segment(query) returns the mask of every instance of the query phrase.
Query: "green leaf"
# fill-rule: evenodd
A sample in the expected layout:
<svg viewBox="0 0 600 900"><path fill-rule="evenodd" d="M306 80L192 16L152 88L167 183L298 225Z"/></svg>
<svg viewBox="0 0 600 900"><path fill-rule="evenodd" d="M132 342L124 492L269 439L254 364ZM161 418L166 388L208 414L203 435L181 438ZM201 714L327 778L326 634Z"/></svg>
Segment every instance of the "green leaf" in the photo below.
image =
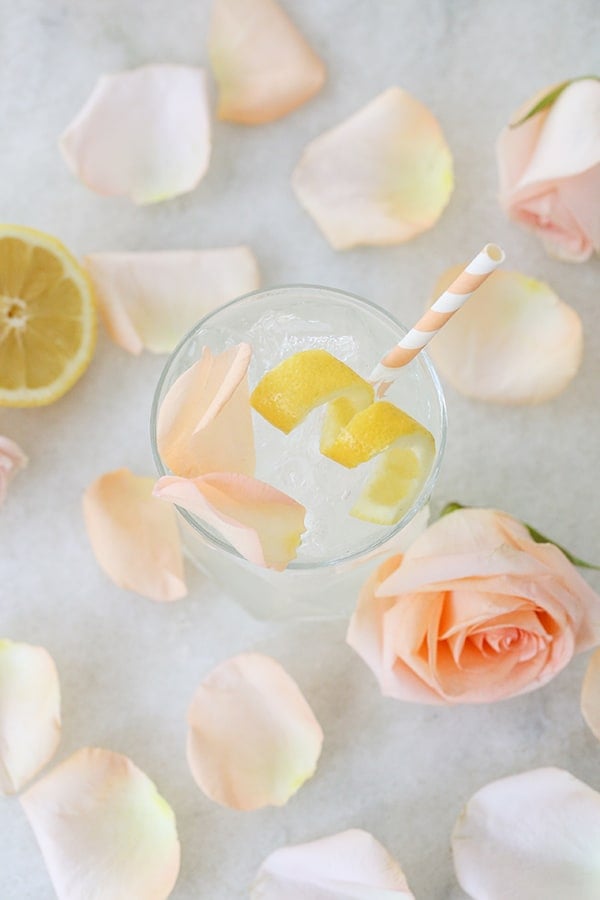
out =
<svg viewBox="0 0 600 900"><path fill-rule="evenodd" d="M537 543L547 543L552 544L560 550L569 560L573 565L584 568L600 571L600 566L589 563L577 557L556 542L545 536L528 524L523 522L524 527L527 529L532 539ZM475 508L473 507L467 507L457 502L453 501L446 504L440 513L440 519L446 515L461 509Z"/></svg>
<svg viewBox="0 0 600 900"><path fill-rule="evenodd" d="M600 570L600 566L589 563L575 556L569 551L557 543L548 538L526 523L522 523L524 524L533 540L537 543L549 543L554 545L567 557L572 564L576 566L594 570Z"/></svg>
<svg viewBox="0 0 600 900"><path fill-rule="evenodd" d="M516 122L510 124L509 128L515 128L521 125L540 112L550 107L558 98L566 88L577 81L586 80L600 80L600 76L590 75L585 75L564 81L554 88L540 100L520 119Z"/></svg>
<svg viewBox="0 0 600 900"><path fill-rule="evenodd" d="M469 508L457 502L449 502L442 510L440 513L439 518L441 518L448 514L449 514L459 509Z"/></svg>

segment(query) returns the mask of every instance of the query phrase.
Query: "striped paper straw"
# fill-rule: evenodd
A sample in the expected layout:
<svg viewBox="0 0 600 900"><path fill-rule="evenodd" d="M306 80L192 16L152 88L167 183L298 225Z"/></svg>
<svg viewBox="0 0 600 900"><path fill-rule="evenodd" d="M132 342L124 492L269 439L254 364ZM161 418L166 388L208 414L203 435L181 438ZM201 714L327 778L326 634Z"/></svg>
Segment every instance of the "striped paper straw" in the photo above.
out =
<svg viewBox="0 0 600 900"><path fill-rule="evenodd" d="M487 244L456 278L449 287L433 304L410 331L402 338L400 342L383 357L371 374L369 380L374 383L383 382L378 391L380 397L400 373L401 368L411 361L429 342L443 326L489 276L494 271L501 265L505 258L503 250L495 244Z"/></svg>

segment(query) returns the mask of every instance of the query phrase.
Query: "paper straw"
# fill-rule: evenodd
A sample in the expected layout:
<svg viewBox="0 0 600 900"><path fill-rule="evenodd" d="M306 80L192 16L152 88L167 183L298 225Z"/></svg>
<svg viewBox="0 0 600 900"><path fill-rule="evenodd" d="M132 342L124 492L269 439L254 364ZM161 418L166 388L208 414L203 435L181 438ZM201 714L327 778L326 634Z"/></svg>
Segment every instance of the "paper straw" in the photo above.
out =
<svg viewBox="0 0 600 900"><path fill-rule="evenodd" d="M419 353L463 304L502 263L506 257L503 250L495 244L487 244L456 278L449 287L433 304L410 331L402 338L400 342L383 357L371 374L369 380L374 383L383 382L378 392L380 397L400 373L401 369Z"/></svg>

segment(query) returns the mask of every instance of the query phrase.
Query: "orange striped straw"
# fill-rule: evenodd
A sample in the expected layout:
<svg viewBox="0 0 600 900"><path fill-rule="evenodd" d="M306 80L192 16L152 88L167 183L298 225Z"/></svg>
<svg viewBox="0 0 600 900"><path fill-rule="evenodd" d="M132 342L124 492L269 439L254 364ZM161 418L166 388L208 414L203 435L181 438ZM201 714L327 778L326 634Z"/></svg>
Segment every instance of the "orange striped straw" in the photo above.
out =
<svg viewBox="0 0 600 900"><path fill-rule="evenodd" d="M390 385L398 376L402 367L411 361L429 342L452 316L495 270L501 265L505 258L504 250L494 244L487 244L477 256L466 266L443 294L431 306L412 329L402 338L400 342L383 357L371 374L369 380L373 383L381 383L378 390L378 396L382 396Z"/></svg>

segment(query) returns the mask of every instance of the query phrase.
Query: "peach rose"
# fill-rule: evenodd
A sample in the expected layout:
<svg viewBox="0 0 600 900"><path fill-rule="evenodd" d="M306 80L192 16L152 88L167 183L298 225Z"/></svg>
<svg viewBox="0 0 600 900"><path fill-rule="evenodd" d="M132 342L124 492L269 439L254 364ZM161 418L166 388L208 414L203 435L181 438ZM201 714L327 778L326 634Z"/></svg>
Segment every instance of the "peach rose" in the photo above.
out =
<svg viewBox="0 0 600 900"><path fill-rule="evenodd" d="M500 186L500 204L511 218L538 232L549 254L570 261L583 261L589 258L594 250L600 251L600 217L598 210L600 199L600 81L593 78L573 80L564 87L546 88L528 101L515 115L514 121L518 122L539 103L557 93L557 98L521 124L508 126L501 132L497 146Z"/></svg>
<svg viewBox="0 0 600 900"><path fill-rule="evenodd" d="M460 509L441 518L416 539L405 555L389 558L364 585L346 639L376 674L383 694L404 700L428 703L490 702L525 692L543 685L568 664L573 655L600 642L600 599L556 546L533 542L526 527L502 511L478 509Z"/></svg>

